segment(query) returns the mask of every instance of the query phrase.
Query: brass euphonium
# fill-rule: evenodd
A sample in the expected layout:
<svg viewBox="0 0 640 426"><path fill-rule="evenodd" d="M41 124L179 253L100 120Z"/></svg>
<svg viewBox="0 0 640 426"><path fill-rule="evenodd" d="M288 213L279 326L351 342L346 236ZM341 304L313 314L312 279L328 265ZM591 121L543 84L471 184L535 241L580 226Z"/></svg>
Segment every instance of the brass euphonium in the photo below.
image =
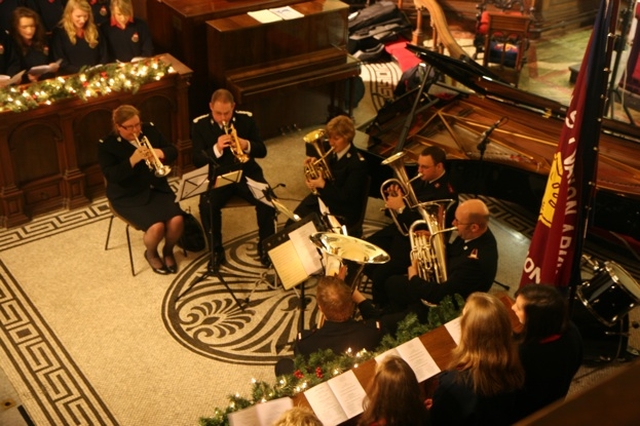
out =
<svg viewBox="0 0 640 426"><path fill-rule="evenodd" d="M451 199L445 199L421 203L416 206L422 217L422 219L414 221L410 227L409 231L409 235L411 246L411 251L410 256L412 261L417 260L417 270L418 276L425 280L440 283L447 281L446 254L446 247L445 234L457 228L454 227L444 228L445 224L446 212L455 201ZM428 235L417 229L420 225L428 228Z"/></svg>
<svg viewBox="0 0 640 426"><path fill-rule="evenodd" d="M230 147L231 151L239 162L245 163L249 160L249 156L244 152L239 141L235 127L231 123L230 126L227 122L223 121L222 123L225 134L230 135L231 137L231 143Z"/></svg>
<svg viewBox="0 0 640 426"><path fill-rule="evenodd" d="M145 162L151 171L153 171L156 177L164 177L171 173L171 167L163 164L156 154L153 147L146 136L144 136L139 140L137 136L135 136L136 143L140 146L145 148L151 155L151 159L147 158Z"/></svg>
<svg viewBox="0 0 640 426"><path fill-rule="evenodd" d="M333 152L333 148L330 148L326 153L322 142L326 133L324 129L319 129L309 133L303 138L306 144L312 145L315 149L319 157L319 158L305 164L305 176L306 180L316 179L323 175L325 180L333 180L333 177L329 168L326 158ZM313 195L318 195L317 189L312 190Z"/></svg>
<svg viewBox="0 0 640 426"><path fill-rule="evenodd" d="M419 202L411 184L415 180L419 178L421 174L419 174L409 180L403 161L404 152L399 152L382 161L381 165L389 165L393 170L396 178L391 178L384 181L380 188L380 192L384 201L389 194L388 187L393 184L397 184L403 192L405 202L409 208L413 208L419 204ZM390 214L400 233L405 236L408 236L408 231L398 220L396 211L393 209L389 209Z"/></svg>

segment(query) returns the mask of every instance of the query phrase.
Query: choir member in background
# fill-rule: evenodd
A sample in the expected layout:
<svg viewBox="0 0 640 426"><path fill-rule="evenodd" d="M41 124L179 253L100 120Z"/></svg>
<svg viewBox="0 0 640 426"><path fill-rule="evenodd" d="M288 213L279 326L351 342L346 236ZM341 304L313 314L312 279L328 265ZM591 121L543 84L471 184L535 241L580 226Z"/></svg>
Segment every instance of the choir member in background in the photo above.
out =
<svg viewBox="0 0 640 426"><path fill-rule="evenodd" d="M103 25L101 29L108 47L109 56L112 61L129 62L135 58L153 56L153 47L151 35L148 26L146 22L140 19L134 17L134 12L131 0L111 0L111 18L109 23Z"/></svg>
<svg viewBox="0 0 640 426"><path fill-rule="evenodd" d="M97 26L101 27L109 24L111 15L110 11L109 0L89 0L89 3L91 6L94 18L94 21Z"/></svg>
<svg viewBox="0 0 640 426"><path fill-rule="evenodd" d="M61 60L60 73L64 75L76 73L86 66L93 66L108 63L107 45L100 38L99 31L93 20L93 15L91 7L85 0L68 0L59 26L55 28L52 40L54 60Z"/></svg>
<svg viewBox="0 0 640 426"><path fill-rule="evenodd" d="M22 83L28 83L53 77L59 68L58 64L52 61L48 38L46 36L44 27L41 22L39 15L31 9L23 7L14 9L12 23L12 34L15 50L20 62L20 69L27 71L23 74ZM49 73L30 73L29 70L36 66L49 65L51 69Z"/></svg>
<svg viewBox="0 0 640 426"><path fill-rule="evenodd" d="M25 5L36 12L39 16L47 34L50 36L61 20L68 0L26 0Z"/></svg>

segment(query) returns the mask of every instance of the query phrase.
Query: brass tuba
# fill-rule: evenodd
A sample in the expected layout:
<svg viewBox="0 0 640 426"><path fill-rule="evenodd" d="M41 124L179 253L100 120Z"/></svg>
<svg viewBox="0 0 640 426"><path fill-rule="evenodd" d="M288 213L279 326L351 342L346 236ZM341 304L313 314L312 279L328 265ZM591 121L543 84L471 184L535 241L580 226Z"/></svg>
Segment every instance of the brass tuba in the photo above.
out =
<svg viewBox="0 0 640 426"><path fill-rule="evenodd" d="M153 147L146 136L144 136L139 140L137 136L135 136L135 140L138 146L144 147L150 154L151 158L147 158L145 162L151 171L153 171L156 177L164 177L171 173L171 167L163 164L156 154Z"/></svg>
<svg viewBox="0 0 640 426"><path fill-rule="evenodd" d="M305 143L313 146L318 154L319 158L305 164L305 176L306 180L316 179L321 176L323 176L325 180L333 180L333 177L329 168L326 158L333 152L333 148L332 148L325 152L322 142L326 133L324 129L318 129L307 134L303 139ZM311 192L315 195L318 195L318 191L314 190Z"/></svg>
<svg viewBox="0 0 640 426"><path fill-rule="evenodd" d="M380 192L384 201L389 194L388 187L392 184L397 184L402 190L404 194L404 198L405 202L409 208L414 208L420 203L410 183L419 178L421 174L419 174L409 180L403 161L404 152L399 152L382 161L381 165L389 165L393 170L396 178L391 178L384 181L380 188ZM390 214L400 233L405 236L408 236L408 231L398 220L396 211L392 209L388 209Z"/></svg>
<svg viewBox="0 0 640 426"><path fill-rule="evenodd" d="M233 124L229 124L224 121L222 123L225 134L230 135L232 140L230 147L231 151L239 162L245 163L249 160L249 156L245 153L244 153L237 135L237 132Z"/></svg>
<svg viewBox="0 0 640 426"><path fill-rule="evenodd" d="M412 261L417 260L417 264L418 276L425 280L440 283L447 281L446 256L446 248L445 233L457 229L454 227L444 228L445 222L446 212L455 201L451 199L445 199L421 203L416 207L423 218L413 222L409 230L409 235L411 246L410 256ZM427 225L428 231L428 235L416 228Z"/></svg>

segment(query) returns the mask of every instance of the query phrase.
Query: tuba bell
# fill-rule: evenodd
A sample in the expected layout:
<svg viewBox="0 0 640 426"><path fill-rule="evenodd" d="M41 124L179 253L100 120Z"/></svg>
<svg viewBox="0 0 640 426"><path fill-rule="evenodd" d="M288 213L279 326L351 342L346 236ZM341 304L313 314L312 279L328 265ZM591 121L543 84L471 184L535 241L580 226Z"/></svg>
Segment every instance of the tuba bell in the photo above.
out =
<svg viewBox="0 0 640 426"><path fill-rule="evenodd" d="M322 142L326 133L324 129L318 129L307 134L303 139L305 143L313 146L319 156L320 157L305 164L305 176L306 180L316 179L323 175L325 180L333 180L333 177L329 168L326 158L333 152L333 148L332 148L325 152L325 150ZM318 195L317 189L312 191L313 195Z"/></svg>
<svg viewBox="0 0 640 426"><path fill-rule="evenodd" d="M380 192L384 201L389 194L389 186L396 183L403 191L405 202L409 208L413 208L419 204L419 202L411 184L415 180L419 178L421 174L419 174L409 180L403 161L405 153L401 151L389 157L380 163L383 165L387 165L392 168L396 177L385 180L380 188ZM400 233L405 236L408 236L408 231L398 220L396 211L392 209L388 209L390 214Z"/></svg>
<svg viewBox="0 0 640 426"><path fill-rule="evenodd" d="M135 140L138 146L144 147L150 154L150 158L145 159L145 162L151 171L153 171L156 177L164 177L171 173L171 167L163 164L156 154L153 147L146 136L144 136L140 139L135 135Z"/></svg>
<svg viewBox="0 0 640 426"><path fill-rule="evenodd" d="M419 277L427 281L434 281L440 284L447 281L446 254L446 247L445 234L457 228L454 227L444 228L445 223L446 211L453 205L455 201L451 199L444 199L420 203L416 207L423 218L413 222L409 230L409 235L411 247L410 255L412 262L417 260L417 272ZM419 230L419 228L426 226L428 230L428 234Z"/></svg>

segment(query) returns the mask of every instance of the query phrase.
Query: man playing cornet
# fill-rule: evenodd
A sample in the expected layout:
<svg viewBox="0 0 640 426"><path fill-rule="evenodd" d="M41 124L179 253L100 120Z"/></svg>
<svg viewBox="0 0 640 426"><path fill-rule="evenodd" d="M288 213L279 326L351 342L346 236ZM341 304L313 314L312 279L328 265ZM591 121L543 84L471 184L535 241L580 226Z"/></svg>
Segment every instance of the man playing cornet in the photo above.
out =
<svg viewBox="0 0 640 426"><path fill-rule="evenodd" d="M260 135L257 125L250 113L243 111L236 111L233 95L226 89L218 89L212 95L209 106L211 113L195 118L192 126L193 162L197 168L208 164L216 169L217 176L236 170L242 170L242 176L239 182L212 189L201 197L199 207L201 219L206 232L212 232L213 245L210 249L214 252L213 263L210 268L217 269L225 260L225 253L222 244L222 220L221 209L235 195L239 196L255 206L259 231L258 254L260 262L266 266L269 262L268 256L263 250L262 241L275 233L274 217L275 209L255 199L247 185L246 177L259 182L266 182L261 168L254 159L267 157L267 149Z"/></svg>

